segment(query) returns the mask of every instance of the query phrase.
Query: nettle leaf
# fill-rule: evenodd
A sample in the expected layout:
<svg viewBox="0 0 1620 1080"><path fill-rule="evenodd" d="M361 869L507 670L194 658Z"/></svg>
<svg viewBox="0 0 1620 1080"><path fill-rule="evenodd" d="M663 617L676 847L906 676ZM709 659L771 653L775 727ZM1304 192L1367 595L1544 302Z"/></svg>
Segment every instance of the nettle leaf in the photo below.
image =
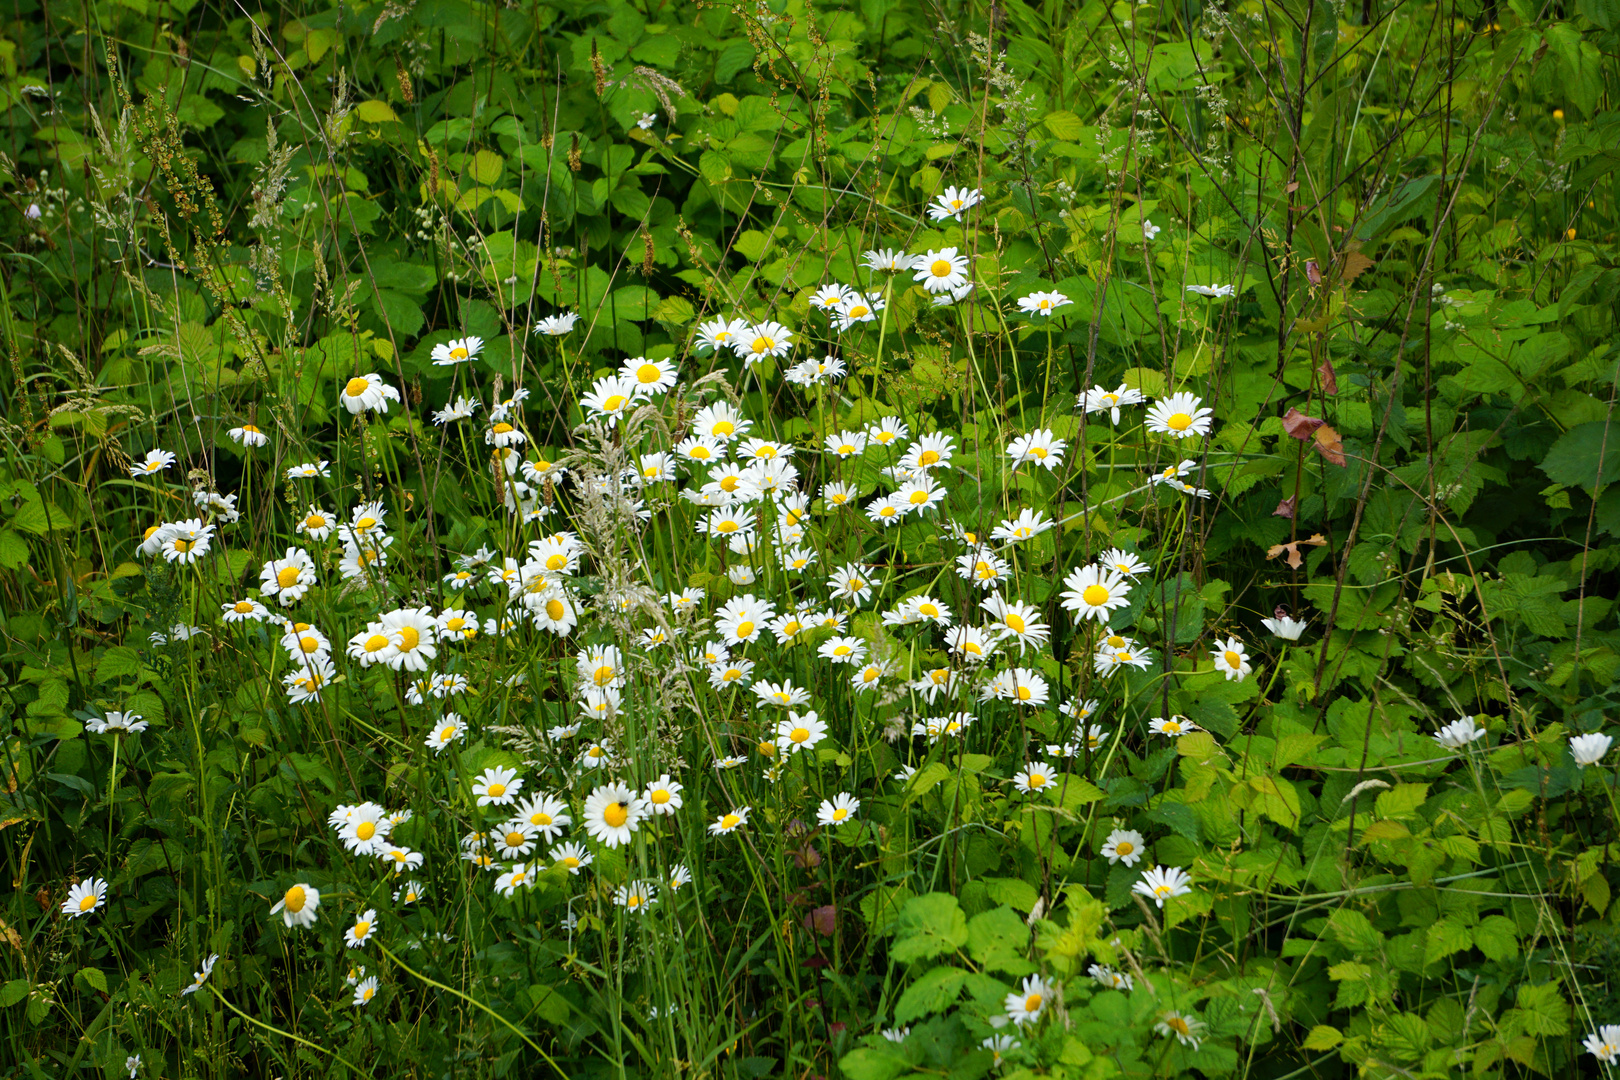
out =
<svg viewBox="0 0 1620 1080"><path fill-rule="evenodd" d="M1030 932L1023 920L1009 905L975 915L967 924L967 946L972 958L988 970L1000 970L1016 976L1031 974L1037 967L1024 956L1029 942Z"/></svg>
<svg viewBox="0 0 1620 1080"><path fill-rule="evenodd" d="M931 893L907 901L901 911L896 927L897 940L890 950L893 959L906 962L937 956L963 947L968 941L967 921L956 898L946 893Z"/></svg>
<svg viewBox="0 0 1620 1080"><path fill-rule="evenodd" d="M895 1009L895 1019L897 1023L904 1023L941 1012L954 1003L960 992L968 973L961 969L945 966L930 969L915 983L903 993Z"/></svg>
<svg viewBox="0 0 1620 1080"><path fill-rule="evenodd" d="M1600 480L1608 484L1620 478L1620 430L1611 430L1607 421L1593 421L1573 428L1560 437L1540 464L1541 470L1558 483L1591 491Z"/></svg>

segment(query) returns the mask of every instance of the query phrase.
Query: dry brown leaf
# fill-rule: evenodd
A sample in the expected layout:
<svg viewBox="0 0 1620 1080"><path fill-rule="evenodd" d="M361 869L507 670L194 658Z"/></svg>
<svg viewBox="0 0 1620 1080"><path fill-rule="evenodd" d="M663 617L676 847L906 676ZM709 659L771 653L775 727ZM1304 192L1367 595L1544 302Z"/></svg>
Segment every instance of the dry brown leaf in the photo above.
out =
<svg viewBox="0 0 1620 1080"><path fill-rule="evenodd" d="M1304 556L1300 550L1301 545L1310 546L1324 546L1327 542L1321 534L1317 533L1308 538L1271 546L1268 550L1267 555L1268 560L1273 559L1286 552L1288 557L1287 561L1291 568L1297 569L1302 565Z"/></svg>
<svg viewBox="0 0 1620 1080"><path fill-rule="evenodd" d="M1315 369L1320 381L1322 389L1325 394L1337 394L1336 371L1329 357L1325 356Z"/></svg>
<svg viewBox="0 0 1620 1080"><path fill-rule="evenodd" d="M1280 516L1291 520L1295 518L1297 506L1297 496L1290 496L1281 500L1275 510L1273 511L1272 516Z"/></svg>
<svg viewBox="0 0 1620 1080"><path fill-rule="evenodd" d="M1303 441L1308 438L1325 423L1322 419L1309 416L1298 411L1292 406L1282 419L1282 423L1285 431L1289 436Z"/></svg>
<svg viewBox="0 0 1620 1080"><path fill-rule="evenodd" d="M1342 467L1346 466L1347 462L1342 441L1338 433L1330 426L1323 424L1313 431L1316 447L1323 457L1332 464Z"/></svg>
<svg viewBox="0 0 1620 1080"><path fill-rule="evenodd" d="M1354 251L1345 256L1343 269L1340 276L1341 284L1348 285L1352 283L1362 274L1376 265L1374 261L1359 251Z"/></svg>

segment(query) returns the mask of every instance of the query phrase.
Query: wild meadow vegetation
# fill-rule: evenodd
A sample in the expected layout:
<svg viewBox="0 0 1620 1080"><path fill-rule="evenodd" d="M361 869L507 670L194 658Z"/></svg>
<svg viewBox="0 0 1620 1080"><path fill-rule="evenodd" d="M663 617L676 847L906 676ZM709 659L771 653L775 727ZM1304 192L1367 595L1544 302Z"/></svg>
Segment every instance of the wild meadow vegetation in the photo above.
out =
<svg viewBox="0 0 1620 1080"><path fill-rule="evenodd" d="M952 1077L1611 1077L1620 1058L1620 820L1612 739L1620 673L1617 377L1620 3L1258 0L1220 2L425 0L246 7L203 0L14 0L0 34L5 237L0 300L0 781L0 1077Z"/></svg>

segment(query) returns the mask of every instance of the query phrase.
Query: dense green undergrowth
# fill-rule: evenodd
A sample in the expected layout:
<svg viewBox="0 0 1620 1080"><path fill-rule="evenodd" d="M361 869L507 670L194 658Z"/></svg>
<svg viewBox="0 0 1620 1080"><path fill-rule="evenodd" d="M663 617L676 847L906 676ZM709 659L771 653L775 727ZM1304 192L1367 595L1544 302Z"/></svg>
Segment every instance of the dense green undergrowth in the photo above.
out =
<svg viewBox="0 0 1620 1080"><path fill-rule="evenodd" d="M0 34L4 94L0 514L0 842L11 887L0 900L0 1075L756 1077L1491 1077L1611 1075L1620 1047L1616 760L1607 750L1620 666L1620 431L1615 431L1620 6L1428 3L1034 4L424 0L248 9L193 0L15 1Z"/></svg>

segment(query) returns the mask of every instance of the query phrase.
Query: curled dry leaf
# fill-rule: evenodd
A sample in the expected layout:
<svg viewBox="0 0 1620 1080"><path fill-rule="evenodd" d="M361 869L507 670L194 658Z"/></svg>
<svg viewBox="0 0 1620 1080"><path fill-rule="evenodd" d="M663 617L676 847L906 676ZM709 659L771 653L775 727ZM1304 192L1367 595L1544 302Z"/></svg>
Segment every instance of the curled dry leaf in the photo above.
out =
<svg viewBox="0 0 1620 1080"><path fill-rule="evenodd" d="M1282 544L1273 545L1268 549L1267 558L1273 559L1286 552L1288 564L1292 568L1297 569L1302 565L1304 557L1300 549L1303 546L1323 546L1327 543L1325 539L1319 532L1306 539L1301 539Z"/></svg>
<svg viewBox="0 0 1620 1080"><path fill-rule="evenodd" d="M1286 518L1291 520L1295 518L1297 506L1297 496L1290 496L1281 500L1272 515Z"/></svg>
<svg viewBox="0 0 1620 1080"><path fill-rule="evenodd" d="M1336 371L1329 357L1325 356L1315 369L1318 376L1323 394L1337 394Z"/></svg>
<svg viewBox="0 0 1620 1080"><path fill-rule="evenodd" d="M1323 424L1315 429L1314 436L1316 447L1325 459L1336 466L1346 466L1347 462L1342 441L1338 433L1330 426Z"/></svg>
<svg viewBox="0 0 1620 1080"><path fill-rule="evenodd" d="M1303 441L1324 424L1322 419L1303 414L1296 408L1291 407L1282 419L1282 423L1285 431L1289 436Z"/></svg>

